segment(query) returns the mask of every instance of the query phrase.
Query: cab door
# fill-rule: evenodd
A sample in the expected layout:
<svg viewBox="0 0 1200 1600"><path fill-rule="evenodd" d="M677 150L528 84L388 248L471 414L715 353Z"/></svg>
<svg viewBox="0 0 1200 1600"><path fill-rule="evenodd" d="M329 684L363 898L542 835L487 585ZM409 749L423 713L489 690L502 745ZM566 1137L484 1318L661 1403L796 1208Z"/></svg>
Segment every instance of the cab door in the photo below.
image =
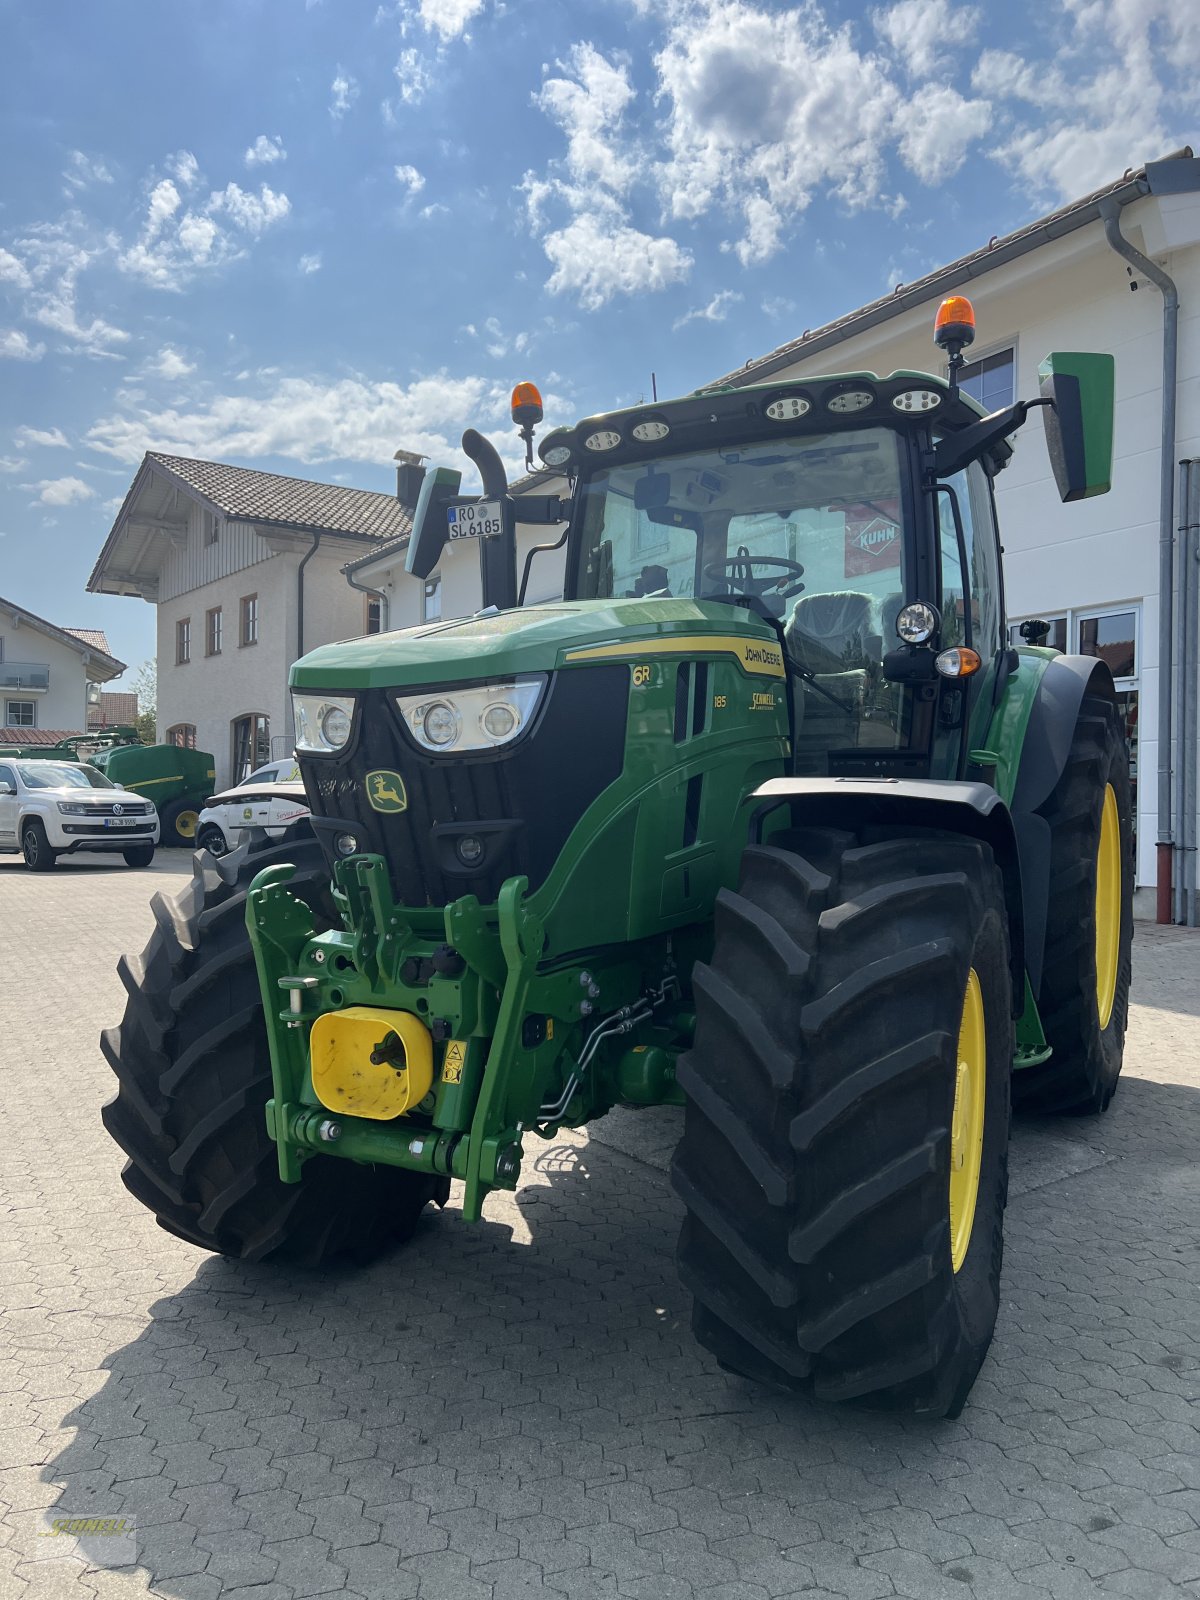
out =
<svg viewBox="0 0 1200 1600"><path fill-rule="evenodd" d="M0 848L6 849L15 847L17 843L18 801L16 774L12 766L0 764L0 790L7 786L11 793L0 793Z"/></svg>
<svg viewBox="0 0 1200 1600"><path fill-rule="evenodd" d="M983 666L966 679L940 678L931 776L952 778L965 772L968 751L984 743L1007 658L1003 624L1004 611L1000 551L991 482L982 465L976 461L938 486L935 496L939 531L941 647L969 646L979 654ZM960 514L956 523L951 494Z"/></svg>

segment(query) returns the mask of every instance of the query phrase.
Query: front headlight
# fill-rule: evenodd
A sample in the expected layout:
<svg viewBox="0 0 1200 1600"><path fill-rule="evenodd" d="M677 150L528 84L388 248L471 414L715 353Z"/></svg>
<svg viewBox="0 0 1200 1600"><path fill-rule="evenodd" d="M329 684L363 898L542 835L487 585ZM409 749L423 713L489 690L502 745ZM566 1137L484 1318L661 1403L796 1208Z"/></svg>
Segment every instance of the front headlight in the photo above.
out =
<svg viewBox="0 0 1200 1600"><path fill-rule="evenodd" d="M91 813L93 808L85 804L74 802L60 802L56 803L58 811L63 814L76 816L87 815Z"/></svg>
<svg viewBox="0 0 1200 1600"><path fill-rule="evenodd" d="M539 674L467 688L396 696L396 704L409 732L424 749L438 754L474 751L505 745L516 739L531 722L547 679Z"/></svg>
<svg viewBox="0 0 1200 1600"><path fill-rule="evenodd" d="M353 696L318 695L302 693L292 693L297 749L315 753L331 753L344 747L350 738L353 722L355 702Z"/></svg>

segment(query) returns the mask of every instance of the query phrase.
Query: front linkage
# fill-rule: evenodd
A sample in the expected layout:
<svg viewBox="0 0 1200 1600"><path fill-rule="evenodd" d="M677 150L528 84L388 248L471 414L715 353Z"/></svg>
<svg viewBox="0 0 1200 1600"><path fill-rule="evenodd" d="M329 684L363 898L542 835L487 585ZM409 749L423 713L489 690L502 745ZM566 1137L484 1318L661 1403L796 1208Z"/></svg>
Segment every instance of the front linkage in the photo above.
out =
<svg viewBox="0 0 1200 1600"><path fill-rule="evenodd" d="M493 909L468 894L444 908L444 942L422 932L392 896L385 860L369 853L340 862L333 869L333 899L344 927L319 931L311 908L288 890L293 868L279 864L257 874L248 893L246 918L255 953L270 1046L273 1093L266 1112L283 1182L300 1182L302 1162L315 1151L464 1181L464 1219L476 1221L491 1188L517 1188L523 1134L528 1128L548 1138L562 1125L579 1125L616 1104L683 1104L675 1079L675 1059L690 1041L693 1018L683 1007L669 937L652 940L588 967L572 961L539 971L545 940L543 923L526 899L527 879L508 878Z"/></svg>

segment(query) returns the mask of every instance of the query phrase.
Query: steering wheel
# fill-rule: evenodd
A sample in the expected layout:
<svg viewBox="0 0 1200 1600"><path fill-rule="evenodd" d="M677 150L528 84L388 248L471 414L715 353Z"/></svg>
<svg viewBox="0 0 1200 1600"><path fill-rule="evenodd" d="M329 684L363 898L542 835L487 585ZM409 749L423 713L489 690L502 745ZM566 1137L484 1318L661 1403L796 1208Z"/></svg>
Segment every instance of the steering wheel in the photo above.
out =
<svg viewBox="0 0 1200 1600"><path fill-rule="evenodd" d="M801 581L805 569L801 563L782 557L753 555L744 547L740 547L736 555L708 563L703 567L704 575L714 583L727 582L730 587L747 594L762 595L773 588L781 599L801 592L805 587ZM754 567L777 569L782 575L776 578L755 578Z"/></svg>

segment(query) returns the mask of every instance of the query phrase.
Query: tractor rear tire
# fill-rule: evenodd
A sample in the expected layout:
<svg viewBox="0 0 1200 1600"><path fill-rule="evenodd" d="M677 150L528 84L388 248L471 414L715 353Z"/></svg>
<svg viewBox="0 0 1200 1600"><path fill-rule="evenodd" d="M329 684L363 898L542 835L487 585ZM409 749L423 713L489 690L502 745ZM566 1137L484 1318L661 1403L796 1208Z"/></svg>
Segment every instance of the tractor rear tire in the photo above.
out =
<svg viewBox="0 0 1200 1600"><path fill-rule="evenodd" d="M265 867L291 861L297 870L289 886L328 925L333 919L326 868L315 838L251 851L243 847L220 860L197 854L191 884L175 899L157 895L150 902L157 926L141 958L123 958L117 968L129 996L123 1022L102 1034L102 1049L119 1082L116 1095L103 1108L104 1125L128 1157L122 1181L165 1230L202 1249L245 1260L284 1259L314 1268L347 1256L362 1264L413 1233L426 1202L447 1200L450 1182L385 1166L368 1166L317 1154L305 1161L301 1183L285 1184L279 1179L276 1148L266 1129L265 1106L272 1089L269 1051L254 957L245 922L246 896L252 878Z"/></svg>
<svg viewBox="0 0 1200 1600"><path fill-rule="evenodd" d="M681 1060L677 1077L687 1096L684 1133L671 1167L673 1182L687 1209L678 1251L681 1276L694 1297L693 1332L724 1366L749 1377L828 1400L850 1400L928 1415L957 1416L985 1357L997 1317L1007 1179L1013 1027L1008 922L1001 876L988 845L936 830L838 832L814 827L745 850L738 891L718 894L714 958L694 971L697 1023L693 1047ZM960 1171L957 1217L951 1215L951 1163ZM973 1175L972 1210L964 1207L962 1183Z"/></svg>
<svg viewBox="0 0 1200 1600"><path fill-rule="evenodd" d="M1063 774L1040 813L1050 825L1049 907L1039 1009L1046 1040L1054 1052L1046 1063L1013 1074L1014 1107L1026 1113L1082 1115L1104 1112L1116 1090L1122 1065L1132 967L1133 807L1127 751L1116 708L1108 698L1088 694L1083 700ZM1106 853L1115 850L1119 885L1105 884L1101 863ZM1109 818L1105 823L1106 798L1111 790Z"/></svg>

